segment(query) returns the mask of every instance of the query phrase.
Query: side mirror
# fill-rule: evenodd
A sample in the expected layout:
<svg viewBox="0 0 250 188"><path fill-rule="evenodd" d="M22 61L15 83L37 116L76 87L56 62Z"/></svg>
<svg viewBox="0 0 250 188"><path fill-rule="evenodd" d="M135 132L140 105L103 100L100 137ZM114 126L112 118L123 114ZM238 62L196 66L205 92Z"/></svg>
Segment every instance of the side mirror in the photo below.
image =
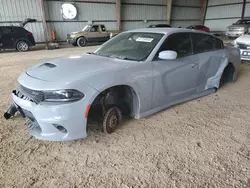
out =
<svg viewBox="0 0 250 188"><path fill-rule="evenodd" d="M164 51L160 52L158 57L163 60L173 60L177 58L177 52L169 50Z"/></svg>

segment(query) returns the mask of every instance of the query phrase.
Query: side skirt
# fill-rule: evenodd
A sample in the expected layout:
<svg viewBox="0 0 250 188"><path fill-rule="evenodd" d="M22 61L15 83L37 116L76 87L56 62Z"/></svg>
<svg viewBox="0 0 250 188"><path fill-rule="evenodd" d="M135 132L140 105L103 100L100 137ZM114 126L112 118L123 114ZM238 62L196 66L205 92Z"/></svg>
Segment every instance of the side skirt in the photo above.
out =
<svg viewBox="0 0 250 188"><path fill-rule="evenodd" d="M153 114L158 112L164 109L171 107L171 106L180 104L194 99L199 98L203 96L205 96L213 93L216 92L216 89L212 88L214 89L209 89L204 91L191 96L185 98L166 105L160 106L150 110L142 113L135 117L135 119L140 119Z"/></svg>

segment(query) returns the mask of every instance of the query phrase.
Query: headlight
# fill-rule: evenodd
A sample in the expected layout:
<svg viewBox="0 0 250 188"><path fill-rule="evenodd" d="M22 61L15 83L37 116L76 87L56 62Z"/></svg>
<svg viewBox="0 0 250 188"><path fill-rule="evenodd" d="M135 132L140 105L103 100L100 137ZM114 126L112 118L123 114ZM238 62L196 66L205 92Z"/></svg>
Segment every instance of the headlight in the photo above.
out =
<svg viewBox="0 0 250 188"><path fill-rule="evenodd" d="M44 101L47 102L63 102L76 101L82 99L85 95L79 91L72 89L67 89L63 90L47 91L43 91L44 95Z"/></svg>

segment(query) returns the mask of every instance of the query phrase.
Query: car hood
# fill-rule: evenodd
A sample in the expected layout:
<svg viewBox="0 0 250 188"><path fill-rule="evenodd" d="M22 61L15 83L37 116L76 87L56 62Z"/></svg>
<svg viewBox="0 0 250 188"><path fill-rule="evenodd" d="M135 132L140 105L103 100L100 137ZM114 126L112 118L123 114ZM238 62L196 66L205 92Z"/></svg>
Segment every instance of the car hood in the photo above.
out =
<svg viewBox="0 0 250 188"><path fill-rule="evenodd" d="M250 44L250 35L243 35L239 37L236 39L236 41L237 43Z"/></svg>
<svg viewBox="0 0 250 188"><path fill-rule="evenodd" d="M132 66L137 64L136 62L111 58L87 54L82 55L77 55L66 57L50 60L34 66L27 70L26 73L29 76L40 80L50 82L61 81L65 81L84 80L88 76L92 76L95 74L97 75L102 72L112 72L117 70L121 70L126 67Z"/></svg>
<svg viewBox="0 0 250 188"><path fill-rule="evenodd" d="M83 34L87 32L83 31L75 31L77 32L72 32L69 34L74 35Z"/></svg>

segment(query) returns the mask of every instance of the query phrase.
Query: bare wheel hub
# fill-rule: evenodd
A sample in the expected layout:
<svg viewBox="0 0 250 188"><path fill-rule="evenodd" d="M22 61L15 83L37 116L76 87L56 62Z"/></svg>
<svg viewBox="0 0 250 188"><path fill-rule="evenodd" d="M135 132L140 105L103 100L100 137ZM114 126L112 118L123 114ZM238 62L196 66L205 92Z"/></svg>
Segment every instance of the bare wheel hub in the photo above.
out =
<svg viewBox="0 0 250 188"><path fill-rule="evenodd" d="M113 107L106 111L105 115L104 113L103 126L103 131L108 134L112 133L117 127L120 122L122 117L121 112L117 107Z"/></svg>
<svg viewBox="0 0 250 188"><path fill-rule="evenodd" d="M116 127L116 126L118 123L118 119L116 115L112 115L112 118L111 116L109 124L110 128L112 128Z"/></svg>

